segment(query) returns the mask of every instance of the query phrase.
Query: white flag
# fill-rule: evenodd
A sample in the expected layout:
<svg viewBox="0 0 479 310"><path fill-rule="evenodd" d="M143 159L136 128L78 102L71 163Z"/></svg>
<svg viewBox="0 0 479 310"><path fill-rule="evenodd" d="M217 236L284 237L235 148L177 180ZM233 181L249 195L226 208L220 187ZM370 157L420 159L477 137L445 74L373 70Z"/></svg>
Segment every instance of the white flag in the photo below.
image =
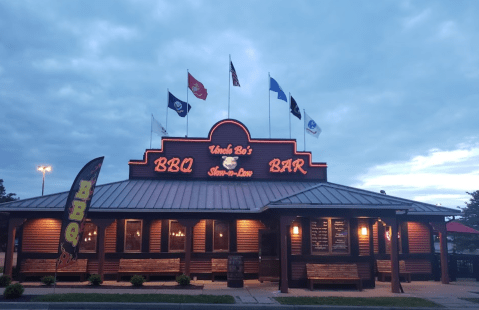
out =
<svg viewBox="0 0 479 310"><path fill-rule="evenodd" d="M320 134L322 131L313 119L305 112L305 131L311 135L317 138L318 138Z"/></svg>
<svg viewBox="0 0 479 310"><path fill-rule="evenodd" d="M168 134L165 128L157 121L156 120L152 114L152 119L151 130L156 133L160 136L168 136Z"/></svg>

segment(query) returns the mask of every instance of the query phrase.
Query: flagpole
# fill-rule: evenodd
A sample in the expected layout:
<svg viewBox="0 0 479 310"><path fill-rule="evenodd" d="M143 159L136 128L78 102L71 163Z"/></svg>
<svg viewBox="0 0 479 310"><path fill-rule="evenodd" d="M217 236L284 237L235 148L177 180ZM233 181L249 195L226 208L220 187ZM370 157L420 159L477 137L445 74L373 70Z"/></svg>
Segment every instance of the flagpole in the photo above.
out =
<svg viewBox="0 0 479 310"><path fill-rule="evenodd" d="M305 131L306 133L306 118L305 109L303 109L304 119L304 152L306 148Z"/></svg>
<svg viewBox="0 0 479 310"><path fill-rule="evenodd" d="M290 111L291 103L291 95L289 92L289 103L290 107L288 107L289 120L289 124L290 138L291 140L291 115Z"/></svg>
<svg viewBox="0 0 479 310"><path fill-rule="evenodd" d="M269 82L268 80L269 86L268 92L269 102L269 137L271 140L271 115L270 98L270 92L271 84L270 86L271 81L270 74L268 71L268 78Z"/></svg>
<svg viewBox="0 0 479 310"><path fill-rule="evenodd" d="M189 114L188 107L189 103L188 102L188 76L189 72L187 68L187 105L186 107L187 115L186 132L186 137L188 137L188 128Z"/></svg>
<svg viewBox="0 0 479 310"><path fill-rule="evenodd" d="M151 150L152 138L152 123L154 116L153 118L153 114L151 114L151 118L150 133L150 148Z"/></svg>
<svg viewBox="0 0 479 310"><path fill-rule="evenodd" d="M228 120L230 117L230 87L231 82L230 78L231 64L231 56L229 53L229 61L230 63L228 64L229 70L228 75L229 79L229 83L228 86L229 84L228 99Z"/></svg>
<svg viewBox="0 0 479 310"><path fill-rule="evenodd" d="M167 101L166 110L166 130L168 131L167 127L168 121L167 123L168 118L168 114L169 98L169 90L167 87L167 99L166 103Z"/></svg>

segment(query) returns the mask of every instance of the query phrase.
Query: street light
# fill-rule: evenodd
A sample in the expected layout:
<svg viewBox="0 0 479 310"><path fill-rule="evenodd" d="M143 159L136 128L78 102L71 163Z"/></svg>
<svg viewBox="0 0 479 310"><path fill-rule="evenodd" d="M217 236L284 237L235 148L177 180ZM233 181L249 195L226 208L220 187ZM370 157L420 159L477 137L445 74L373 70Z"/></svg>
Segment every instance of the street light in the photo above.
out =
<svg viewBox="0 0 479 310"><path fill-rule="evenodd" d="M37 170L42 172L43 173L42 186L42 197L44 193L44 184L45 176L45 172L49 172L53 169L52 168L51 166L47 166L41 165L43 166L39 166L38 165Z"/></svg>

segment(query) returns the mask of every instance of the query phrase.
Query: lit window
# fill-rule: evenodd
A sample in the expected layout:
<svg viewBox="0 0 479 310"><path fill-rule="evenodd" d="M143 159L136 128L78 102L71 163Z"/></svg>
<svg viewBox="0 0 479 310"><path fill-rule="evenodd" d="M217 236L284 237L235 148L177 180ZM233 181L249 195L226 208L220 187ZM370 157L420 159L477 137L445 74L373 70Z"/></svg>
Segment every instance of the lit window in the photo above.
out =
<svg viewBox="0 0 479 310"><path fill-rule="evenodd" d="M142 220L125 220L125 239L124 252L141 252L142 236Z"/></svg>
<svg viewBox="0 0 479 310"><path fill-rule="evenodd" d="M185 227L181 225L178 221L174 220L170 220L169 235L169 250L172 251L184 251L185 249L185 239L186 231Z"/></svg>
<svg viewBox="0 0 479 310"><path fill-rule="evenodd" d="M97 240L97 226L90 222L85 222L84 227L83 235L81 240L79 244L79 251L82 252L96 252Z"/></svg>
<svg viewBox="0 0 479 310"><path fill-rule="evenodd" d="M214 243L213 250L216 251L229 251L229 226L228 222L224 221L214 221L214 228L213 245Z"/></svg>

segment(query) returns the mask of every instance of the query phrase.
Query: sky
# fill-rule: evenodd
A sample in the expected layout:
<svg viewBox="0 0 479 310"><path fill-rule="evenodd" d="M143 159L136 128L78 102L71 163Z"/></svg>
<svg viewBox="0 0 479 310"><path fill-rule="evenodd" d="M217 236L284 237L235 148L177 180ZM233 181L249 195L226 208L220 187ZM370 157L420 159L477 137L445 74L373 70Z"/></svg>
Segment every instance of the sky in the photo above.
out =
<svg viewBox="0 0 479 310"><path fill-rule="evenodd" d="M288 103L277 99L277 94L269 91L268 73L323 130L319 137L304 136L304 121L291 116L291 137L297 140L298 149L312 152L313 161L328 163L328 181L390 195L453 208L464 207L470 196L466 193L479 190L479 91L479 1L403 1L397 0L335 1L92 1L0 0L0 176L8 193L15 193L22 199L41 196L42 174L35 169L42 164L52 165L52 172L45 175L45 195L69 190L76 175L87 162L99 156L105 157L98 185L128 179L128 160L141 158L146 148L160 148L161 138L151 134L151 114L166 128L171 136L186 136L186 120L167 108L167 89L181 100L188 100L192 107L188 120L188 137L205 137L215 123L228 117L228 95L230 91L230 117L245 123L253 138L269 138L269 118L272 138L290 138ZM207 100L197 99L187 88L187 70L208 89ZM235 67L241 87L229 87L229 54Z"/></svg>

